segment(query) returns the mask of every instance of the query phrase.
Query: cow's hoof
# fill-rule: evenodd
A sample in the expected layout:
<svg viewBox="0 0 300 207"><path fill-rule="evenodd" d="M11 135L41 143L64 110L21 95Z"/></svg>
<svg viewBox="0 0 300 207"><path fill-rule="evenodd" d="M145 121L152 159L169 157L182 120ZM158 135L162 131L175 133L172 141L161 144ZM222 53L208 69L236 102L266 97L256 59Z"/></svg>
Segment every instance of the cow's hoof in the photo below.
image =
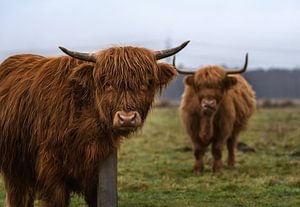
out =
<svg viewBox="0 0 300 207"><path fill-rule="evenodd" d="M223 171L223 166L222 162L218 161L220 162L215 162L213 165L213 172L215 173L219 173Z"/></svg>
<svg viewBox="0 0 300 207"><path fill-rule="evenodd" d="M193 171L195 175L199 176L200 175L203 173L204 169L203 167L194 167Z"/></svg>

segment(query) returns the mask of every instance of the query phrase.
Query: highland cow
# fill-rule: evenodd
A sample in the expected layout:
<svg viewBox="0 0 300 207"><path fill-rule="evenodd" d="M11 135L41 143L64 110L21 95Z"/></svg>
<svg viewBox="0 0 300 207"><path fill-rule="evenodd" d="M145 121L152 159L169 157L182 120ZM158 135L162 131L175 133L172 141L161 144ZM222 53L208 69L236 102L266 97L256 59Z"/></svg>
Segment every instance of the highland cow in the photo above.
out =
<svg viewBox="0 0 300 207"><path fill-rule="evenodd" d="M246 55L245 66L239 70L226 70L222 67L218 66L206 66L199 69L196 72L178 71L183 74L188 75L185 79L185 90L182 99L180 109L183 122L194 146L194 153L195 159L194 172L200 175L204 168L203 157L208 146L212 144L211 150L213 157L213 172L221 172L223 168L222 159L222 151L226 142L228 153L228 167L234 167L235 163L235 149L239 133L246 128L248 120L255 110L256 103L255 100L255 94L251 87L247 82L240 74L246 70L248 61L248 55Z"/></svg>
<svg viewBox="0 0 300 207"><path fill-rule="evenodd" d="M168 57L178 52L186 46L188 41L175 48L161 51L153 51L145 48L127 47L114 47L102 50L96 53L85 53L73 52L61 47L68 56L52 57L45 57L37 55L26 54L11 56L0 65L0 168L4 181L7 194L7 205L11 207L26 207L33 206L34 199L41 199L40 206L63 207L69 206L71 192L84 196L86 203L91 207L97 206L97 195L98 173L101 164L110 153L116 150L122 137L126 137L142 126L156 94L177 75L176 69L171 65L156 61L163 58Z"/></svg>

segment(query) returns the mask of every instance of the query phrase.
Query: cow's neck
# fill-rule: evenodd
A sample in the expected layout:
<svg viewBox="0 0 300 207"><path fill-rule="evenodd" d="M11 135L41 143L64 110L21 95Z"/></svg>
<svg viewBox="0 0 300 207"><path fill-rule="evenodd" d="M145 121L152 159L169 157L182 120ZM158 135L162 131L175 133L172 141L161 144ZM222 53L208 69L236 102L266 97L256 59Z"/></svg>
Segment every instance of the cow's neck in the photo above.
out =
<svg viewBox="0 0 300 207"><path fill-rule="evenodd" d="M200 119L200 130L199 134L202 141L202 142L206 143L210 141L212 138L214 134L213 135L214 130L214 126L213 121L214 123L214 118L215 114L213 114L209 116L207 115L202 115Z"/></svg>

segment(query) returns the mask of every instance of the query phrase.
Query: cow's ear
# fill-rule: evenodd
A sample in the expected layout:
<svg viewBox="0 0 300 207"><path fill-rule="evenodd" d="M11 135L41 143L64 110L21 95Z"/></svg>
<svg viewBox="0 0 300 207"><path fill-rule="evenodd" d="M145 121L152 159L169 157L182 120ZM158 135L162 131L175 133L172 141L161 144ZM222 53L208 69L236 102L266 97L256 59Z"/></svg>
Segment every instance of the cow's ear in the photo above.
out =
<svg viewBox="0 0 300 207"><path fill-rule="evenodd" d="M80 87L86 89L90 89L92 88L94 84L93 73L93 66L89 64L82 64L70 70L72 71L69 77L70 82L76 86L76 88Z"/></svg>
<svg viewBox="0 0 300 207"><path fill-rule="evenodd" d="M186 85L193 86L194 84L194 75L187 75L189 76L185 77L184 82Z"/></svg>
<svg viewBox="0 0 300 207"><path fill-rule="evenodd" d="M225 79L224 83L224 87L225 89L229 89L235 85L237 84L237 80L236 77L231 76L227 76Z"/></svg>
<svg viewBox="0 0 300 207"><path fill-rule="evenodd" d="M159 80L160 78L160 83L161 85L165 85L167 84L178 74L175 68L171 65L166 63L160 63L162 62L158 63L158 67L160 68L160 75Z"/></svg>

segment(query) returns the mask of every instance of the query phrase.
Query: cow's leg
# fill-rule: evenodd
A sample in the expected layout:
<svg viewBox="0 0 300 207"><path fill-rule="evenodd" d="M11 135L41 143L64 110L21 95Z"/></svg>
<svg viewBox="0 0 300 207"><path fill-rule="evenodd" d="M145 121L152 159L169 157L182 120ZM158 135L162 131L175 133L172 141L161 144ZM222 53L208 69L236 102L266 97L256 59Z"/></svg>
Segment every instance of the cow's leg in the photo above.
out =
<svg viewBox="0 0 300 207"><path fill-rule="evenodd" d="M235 153L237 142L238 135L240 131L238 130L236 131L234 131L227 141L228 156L228 160L227 161L228 165L230 168L234 168L235 164Z"/></svg>
<svg viewBox="0 0 300 207"><path fill-rule="evenodd" d="M97 207L97 185L94 185L93 187L86 192L85 193L85 200L88 206L89 207Z"/></svg>
<svg viewBox="0 0 300 207"><path fill-rule="evenodd" d="M235 164L235 153L236 143L236 139L234 138L229 138L227 141L228 156L228 160L227 161L228 165L230 168L234 168Z"/></svg>
<svg viewBox="0 0 300 207"><path fill-rule="evenodd" d="M6 192L7 192L6 199L6 206L9 207L33 207L34 199L34 193L33 189L28 186L25 186L23 182L16 183L13 179L8 179L8 178L4 176L4 180Z"/></svg>
<svg viewBox="0 0 300 207"><path fill-rule="evenodd" d="M63 171L62 164L63 157L62 156L63 153L60 154L60 150L57 146L53 146L46 142L39 150L39 154L37 158L36 170L37 178L37 183L39 190L39 198L41 202L40 207L68 207L70 200L70 191L65 181L66 179L64 176L65 172Z"/></svg>
<svg viewBox="0 0 300 207"><path fill-rule="evenodd" d="M203 158L206 150L207 146L200 143L199 144L199 140L195 140L195 139L193 140L194 146L194 152L195 162L193 170L196 175L200 175L203 172L204 168Z"/></svg>
<svg viewBox="0 0 300 207"><path fill-rule="evenodd" d="M223 169L222 157L223 143L220 141L215 141L214 139L212 146L212 150L213 160L214 158L213 163L213 172L221 172Z"/></svg>
<svg viewBox="0 0 300 207"><path fill-rule="evenodd" d="M70 192L66 185L63 181L61 177L61 172L57 171L55 174L48 173L52 171L49 170L44 170L39 174L38 183L40 190L39 197L40 195L41 205L43 207L65 207L69 206L70 198Z"/></svg>
<svg viewBox="0 0 300 207"><path fill-rule="evenodd" d="M67 207L69 206L70 196L70 192L66 189L65 185L53 182L52 184L45 186L43 186L43 188L41 191L41 206L44 207Z"/></svg>

